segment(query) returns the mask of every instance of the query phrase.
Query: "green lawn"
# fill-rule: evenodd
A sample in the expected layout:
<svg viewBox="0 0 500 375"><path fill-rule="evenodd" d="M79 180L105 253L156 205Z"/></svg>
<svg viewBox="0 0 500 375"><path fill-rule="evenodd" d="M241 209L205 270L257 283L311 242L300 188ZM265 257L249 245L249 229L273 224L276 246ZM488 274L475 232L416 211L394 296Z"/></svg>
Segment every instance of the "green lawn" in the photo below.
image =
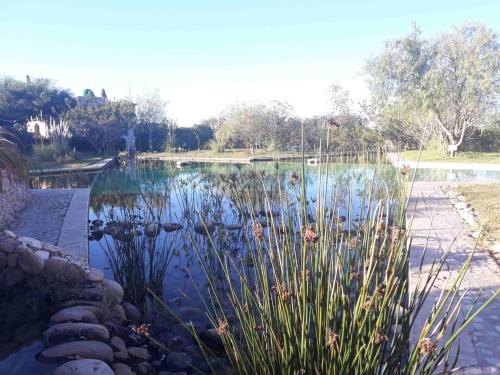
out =
<svg viewBox="0 0 500 375"><path fill-rule="evenodd" d="M496 240L500 239L500 183L495 183L491 184L484 184L464 185L457 187L457 192L465 197L467 203L469 203L478 213L478 222L483 225L483 230L487 240Z"/></svg>
<svg viewBox="0 0 500 375"><path fill-rule="evenodd" d="M80 159L68 162L56 161L39 161L32 158L28 158L29 166L31 170L47 169L66 168L81 168L93 164L103 159L103 156L93 155L83 155Z"/></svg>
<svg viewBox="0 0 500 375"><path fill-rule="evenodd" d="M300 155L300 153L289 151L291 152L271 152L264 150L256 150L254 154L252 154L251 150L245 149L236 149L232 150L227 150L221 153L218 153L211 150L202 150L183 152L178 153L172 152L143 153L140 153L139 156L147 158L173 157L177 157L220 158L242 158L246 159L250 157L273 157L291 155Z"/></svg>
<svg viewBox="0 0 500 375"><path fill-rule="evenodd" d="M490 153L468 152L463 152L459 153L456 157L451 158L448 154L437 151L425 150L421 153L420 161L425 162L445 162L468 163L491 163L493 164L500 163L500 153ZM399 153L407 160L410 161L417 161L418 157L419 151L408 151Z"/></svg>

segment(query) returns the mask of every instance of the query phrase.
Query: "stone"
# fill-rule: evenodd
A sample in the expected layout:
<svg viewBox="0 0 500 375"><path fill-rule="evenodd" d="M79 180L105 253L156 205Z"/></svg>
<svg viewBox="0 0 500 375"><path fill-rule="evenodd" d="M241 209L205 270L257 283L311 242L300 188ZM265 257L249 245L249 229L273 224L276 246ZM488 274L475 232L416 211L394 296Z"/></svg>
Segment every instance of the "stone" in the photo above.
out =
<svg viewBox="0 0 500 375"><path fill-rule="evenodd" d="M127 361L130 357L128 353L128 351L124 350L123 351L119 351L114 353L114 358L118 361Z"/></svg>
<svg viewBox="0 0 500 375"><path fill-rule="evenodd" d="M42 287L41 279L39 275L31 275L26 277L26 282L31 288L36 289L40 289L41 285Z"/></svg>
<svg viewBox="0 0 500 375"><path fill-rule="evenodd" d="M167 370L174 371L180 371L187 370L192 364L192 359L187 353L181 352L170 352L167 356L165 360L165 366Z"/></svg>
<svg viewBox="0 0 500 375"><path fill-rule="evenodd" d="M24 236L18 238L17 241L21 242L23 245L31 247L33 249L39 250L42 249L42 245L41 241L38 240L30 237Z"/></svg>
<svg viewBox="0 0 500 375"><path fill-rule="evenodd" d="M34 253L34 254L41 258L44 262L48 260L50 257L50 253L47 251L43 250L39 250Z"/></svg>
<svg viewBox="0 0 500 375"><path fill-rule="evenodd" d="M172 232L177 231L183 228L183 227L181 224L177 223L172 223L168 222L163 224L163 229L167 232Z"/></svg>
<svg viewBox="0 0 500 375"><path fill-rule="evenodd" d="M104 291L102 288L98 287L93 287L91 288L72 288L69 292L70 298L78 299L82 300L87 301L99 302L103 300L103 295Z"/></svg>
<svg viewBox="0 0 500 375"><path fill-rule="evenodd" d="M205 344L214 349L223 349L223 343L218 332L216 328L213 328L202 331L200 335L200 338Z"/></svg>
<svg viewBox="0 0 500 375"><path fill-rule="evenodd" d="M193 228L196 233L204 235L208 235L212 233L215 229L215 225L212 223L208 222L204 224L203 223L199 223L195 224Z"/></svg>
<svg viewBox="0 0 500 375"><path fill-rule="evenodd" d="M54 324L66 322L72 322L91 323L98 324L99 321L96 315L90 306L75 306L71 307L68 307L59 311L52 316L50 320L51 323Z"/></svg>
<svg viewBox="0 0 500 375"><path fill-rule="evenodd" d="M146 223L144 226L144 234L148 237L154 237L158 235L161 231L161 225L158 223L153 222L151 223Z"/></svg>
<svg viewBox="0 0 500 375"><path fill-rule="evenodd" d="M122 323L127 321L127 318L126 313L122 305L115 305L113 308L113 316L118 322Z"/></svg>
<svg viewBox="0 0 500 375"><path fill-rule="evenodd" d="M195 345L189 345L185 347L184 346L183 351L190 355L193 359L195 361L200 361L205 359L205 356L203 352L200 347L201 346Z"/></svg>
<svg viewBox="0 0 500 375"><path fill-rule="evenodd" d="M27 252L34 252L28 248L28 247L23 244L19 243L14 249L14 253L19 254Z"/></svg>
<svg viewBox="0 0 500 375"><path fill-rule="evenodd" d="M44 271L45 275L50 279L55 280L65 280L73 282L80 282L82 279L83 281L84 273L83 269L75 264L71 263L68 259L60 257L53 256L45 262L45 266Z"/></svg>
<svg viewBox="0 0 500 375"><path fill-rule="evenodd" d="M113 352L110 346L100 341L73 341L54 346L44 350L38 354L38 359L48 362L58 362L70 357L76 357L101 360L109 363L113 362Z"/></svg>
<svg viewBox="0 0 500 375"><path fill-rule="evenodd" d="M104 273L102 270L94 268L90 268L86 273L85 276L86 280L93 283L102 283L104 279Z"/></svg>
<svg viewBox="0 0 500 375"><path fill-rule="evenodd" d="M4 252L0 251L0 271L7 267L8 261L8 257Z"/></svg>
<svg viewBox="0 0 500 375"><path fill-rule="evenodd" d="M117 336L113 336L110 341L110 344L113 349L118 352L119 351L126 351L127 349L125 342L121 337Z"/></svg>
<svg viewBox="0 0 500 375"><path fill-rule="evenodd" d="M142 314L140 310L135 306L132 304L127 302L123 302L122 305L125 311L128 320L132 321L133 322L138 322L141 320Z"/></svg>
<svg viewBox="0 0 500 375"><path fill-rule="evenodd" d="M36 275L42 272L44 268L44 261L42 258L31 252L26 252L19 255L17 261L18 266L28 275Z"/></svg>
<svg viewBox="0 0 500 375"><path fill-rule="evenodd" d="M146 336L140 334L130 333L129 333L126 338L127 345L130 346L141 346L147 343L148 340Z"/></svg>
<svg viewBox="0 0 500 375"><path fill-rule="evenodd" d="M20 344L40 336L45 325L43 321L32 322L26 323L16 328L13 333L12 336L13 341Z"/></svg>
<svg viewBox="0 0 500 375"><path fill-rule="evenodd" d="M0 236L0 250L8 254L12 253L15 249L18 244L18 243L15 239L8 237L4 236Z"/></svg>
<svg viewBox="0 0 500 375"><path fill-rule="evenodd" d="M151 359L151 355L147 349L146 348L138 347L129 347L127 350L130 357L142 361L148 361Z"/></svg>
<svg viewBox="0 0 500 375"><path fill-rule="evenodd" d="M115 371L115 375L135 375L135 374L129 366L123 363L115 363L113 366L113 370Z"/></svg>
<svg viewBox="0 0 500 375"><path fill-rule="evenodd" d="M231 365L229 361L223 358L215 357L216 358L211 358L200 366L200 370L201 370L208 373L219 374L231 374Z"/></svg>
<svg viewBox="0 0 500 375"><path fill-rule="evenodd" d="M42 249L45 251L50 252L48 253L52 256L58 256L64 253L63 249L57 246L51 244L45 243L42 244Z"/></svg>
<svg viewBox="0 0 500 375"><path fill-rule="evenodd" d="M150 363L146 362L143 362L136 364L132 367L137 375L156 375L156 371L152 365Z"/></svg>
<svg viewBox="0 0 500 375"><path fill-rule="evenodd" d="M49 345L54 345L73 340L78 340L84 338L88 340L108 341L110 337L108 330L102 325L90 323L58 323L45 331L43 335L45 342Z"/></svg>
<svg viewBox="0 0 500 375"><path fill-rule="evenodd" d="M116 373L106 363L100 360L90 359L80 359L67 362L56 368L52 375L113 375Z"/></svg>
<svg viewBox="0 0 500 375"><path fill-rule="evenodd" d="M124 296L124 292L122 287L120 284L113 280L105 279L103 282L103 293L106 298L107 301L117 303L115 304L120 304L122 301Z"/></svg>
<svg viewBox="0 0 500 375"><path fill-rule="evenodd" d="M17 237L15 233L9 230L4 230L3 233L4 235L13 239L16 239Z"/></svg>
<svg viewBox="0 0 500 375"><path fill-rule="evenodd" d="M178 309L178 314L183 320L196 322L197 323L201 321L207 321L208 319L206 316L205 312L204 312L200 309L192 307L187 306L182 308Z"/></svg>
<svg viewBox="0 0 500 375"><path fill-rule="evenodd" d="M14 253L12 253L7 256L7 266L11 268L15 268L17 265L17 259L19 255L20 254Z"/></svg>
<svg viewBox="0 0 500 375"><path fill-rule="evenodd" d="M24 277L24 275L23 271L19 268L5 268L0 274L0 289L8 290L9 289L23 281Z"/></svg>

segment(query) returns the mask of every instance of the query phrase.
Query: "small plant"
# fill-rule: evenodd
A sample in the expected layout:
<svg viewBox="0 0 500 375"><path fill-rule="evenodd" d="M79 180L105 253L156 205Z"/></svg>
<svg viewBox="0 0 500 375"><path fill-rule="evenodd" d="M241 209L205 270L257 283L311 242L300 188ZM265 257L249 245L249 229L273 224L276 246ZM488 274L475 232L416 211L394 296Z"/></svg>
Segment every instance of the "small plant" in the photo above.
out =
<svg viewBox="0 0 500 375"><path fill-rule="evenodd" d="M0 171L5 170L9 176L25 179L27 176L27 170L25 160L21 155L17 146L16 138L12 133L1 127L0 128ZM0 181L0 192L2 188L1 179Z"/></svg>
<svg viewBox="0 0 500 375"><path fill-rule="evenodd" d="M225 151L225 147L224 146L221 142L214 140L213 140L209 142L209 146L212 152L217 153L222 153Z"/></svg>

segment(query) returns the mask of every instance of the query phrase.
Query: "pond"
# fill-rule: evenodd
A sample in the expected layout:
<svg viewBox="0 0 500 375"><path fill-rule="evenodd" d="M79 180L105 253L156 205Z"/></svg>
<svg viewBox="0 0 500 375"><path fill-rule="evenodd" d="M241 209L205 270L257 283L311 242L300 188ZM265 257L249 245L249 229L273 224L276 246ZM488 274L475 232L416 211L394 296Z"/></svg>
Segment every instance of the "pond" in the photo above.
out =
<svg viewBox="0 0 500 375"><path fill-rule="evenodd" d="M222 272L216 266L214 252L236 259L251 267L249 238L254 235L255 225L260 225L264 237L272 228L272 221L280 231L285 227L300 233L299 215L302 187L300 163L269 163L234 165L215 165L205 164L176 168L175 164L166 162L131 162L126 166L108 169L95 178L90 197L89 220L90 233L89 254L91 266L105 270L106 276L113 277L125 286L126 298L139 305L144 301L146 285L156 290L181 317L189 309L203 307L198 294L204 289L206 268L215 274ZM329 204L344 221L342 225L344 231L354 230L363 219L369 204L380 199L389 199L394 192L395 168L386 164L331 164L327 175L324 167L305 167L308 220L313 222L318 203L318 196L335 197ZM370 189L374 196L370 197Z"/></svg>

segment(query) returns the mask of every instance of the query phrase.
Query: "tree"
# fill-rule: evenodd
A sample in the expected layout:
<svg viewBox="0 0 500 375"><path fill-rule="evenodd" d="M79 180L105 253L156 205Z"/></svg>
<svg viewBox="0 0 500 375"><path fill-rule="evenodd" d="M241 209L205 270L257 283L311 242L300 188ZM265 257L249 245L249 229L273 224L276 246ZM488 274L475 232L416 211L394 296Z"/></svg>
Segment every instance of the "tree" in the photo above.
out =
<svg viewBox="0 0 500 375"><path fill-rule="evenodd" d="M287 148L291 145L300 144L300 129L293 116L293 108L289 103L277 101L271 101L266 107L262 115L263 119L263 125L266 136L264 139L267 149L271 151L278 150L283 150Z"/></svg>
<svg viewBox="0 0 500 375"><path fill-rule="evenodd" d="M158 130L158 128L164 128L163 131L168 130L167 124L168 120L166 109L167 103L161 97L159 90L154 90L145 92L137 98L137 120L139 125L147 129L148 133L149 151L153 151L154 147L153 136L154 132Z"/></svg>
<svg viewBox="0 0 500 375"><path fill-rule="evenodd" d="M250 148L253 153L264 144L265 136L264 120L265 106L261 104L255 104L235 103L226 110L223 123L217 130L217 137L224 140L224 144L234 147L242 147Z"/></svg>
<svg viewBox="0 0 500 375"><path fill-rule="evenodd" d="M193 126L194 133L196 137L197 141L197 148L200 149L211 140L214 138L214 133L210 125L206 123L202 122L199 124L197 124Z"/></svg>
<svg viewBox="0 0 500 375"><path fill-rule="evenodd" d="M191 127L179 127L175 129L175 132L173 146L178 149L189 150L193 150L197 149L198 145L198 141L197 139L195 130Z"/></svg>
<svg viewBox="0 0 500 375"><path fill-rule="evenodd" d="M122 141L122 137L130 127L134 127L136 123L135 104L127 100L109 101L102 105L98 105L90 100L86 105L75 107L65 114L65 118L73 128L76 134L84 136L91 141L96 148L107 154L111 154L116 151Z"/></svg>
<svg viewBox="0 0 500 375"><path fill-rule="evenodd" d="M330 87L329 92L330 90L330 103L331 111L332 115L345 115L352 112L353 101L352 100L349 91L343 88L341 84L335 81Z"/></svg>
<svg viewBox="0 0 500 375"><path fill-rule="evenodd" d="M420 31L415 27L410 35L388 43L381 54L368 62L367 67L372 98L378 107L379 119L397 124L402 128L413 128L412 133L420 137L441 132L449 144L449 151L453 154L462 146L468 131L475 127L481 127L485 117L492 112L497 110L500 87L500 53L497 33L483 25L474 24L462 26L428 40L422 39ZM399 115L401 121L394 121L394 114Z"/></svg>
<svg viewBox="0 0 500 375"><path fill-rule="evenodd" d="M76 105L76 101L69 90L60 88L55 85L53 81L44 78L32 79L30 78L25 81L17 80L11 77L2 77L0 80L0 125L6 128L13 129L16 124L19 130L23 130L26 123L31 117L42 117L47 120L51 117L57 119L66 111L70 109Z"/></svg>

